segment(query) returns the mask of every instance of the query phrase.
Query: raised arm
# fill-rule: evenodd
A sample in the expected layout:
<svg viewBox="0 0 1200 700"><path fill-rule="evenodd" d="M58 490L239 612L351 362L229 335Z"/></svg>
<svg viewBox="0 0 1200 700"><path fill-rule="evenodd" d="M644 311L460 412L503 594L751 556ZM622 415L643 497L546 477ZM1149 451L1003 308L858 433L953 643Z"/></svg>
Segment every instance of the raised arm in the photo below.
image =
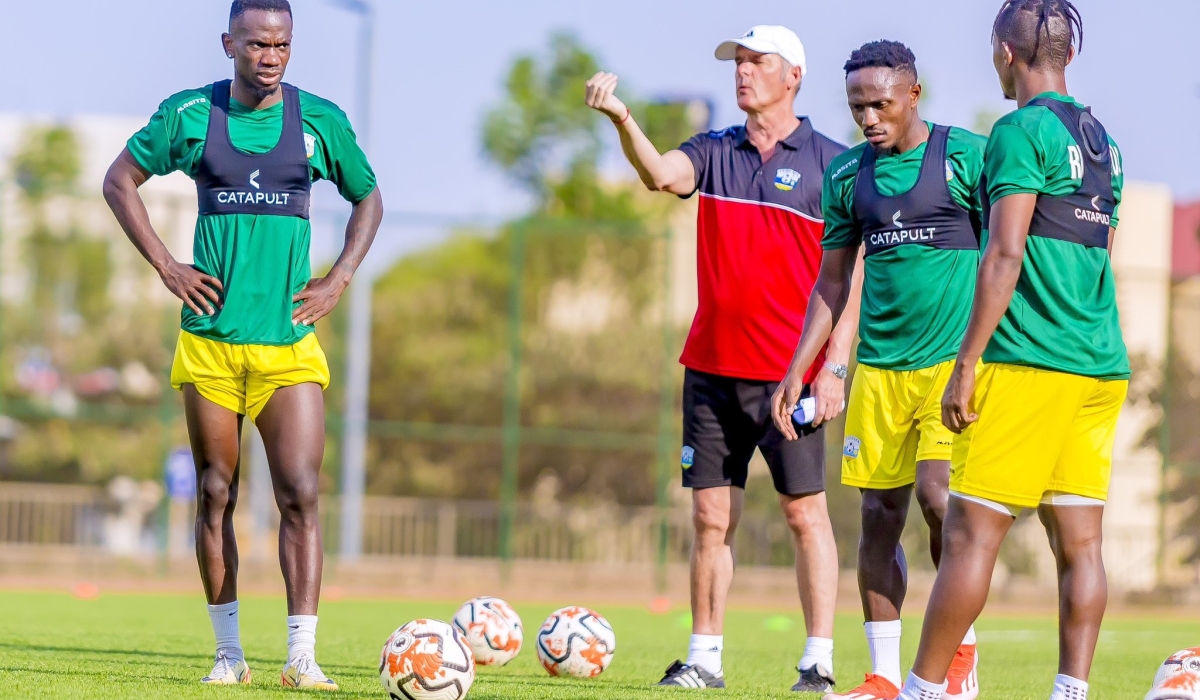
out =
<svg viewBox="0 0 1200 700"><path fill-rule="evenodd" d="M153 228L144 202L140 196L139 189L151 176L134 158L127 148L123 150L106 173L103 185L103 196L126 235L146 260L152 264L167 288L198 315L212 315L221 304L222 284L217 278L200 272L193 267L176 261Z"/></svg>
<svg viewBox="0 0 1200 700"><path fill-rule="evenodd" d="M692 162L682 151L673 150L661 155L634 120L628 108L614 93L619 78L612 73L600 72L586 83L586 102L588 106L601 112L610 118L616 127L623 152L638 173L645 186L652 191L663 191L684 196L689 195L696 190L696 173Z"/></svg>
<svg viewBox="0 0 1200 700"><path fill-rule="evenodd" d="M370 248L382 221L383 211L382 195L376 186L368 196L353 205L351 215L347 224L343 250L327 275L310 281L302 291L293 297L293 302L303 302L293 311L293 324L311 325L332 311Z"/></svg>
<svg viewBox="0 0 1200 700"><path fill-rule="evenodd" d="M824 251L820 271L810 299L801 336L786 376L777 389L772 400L772 417L778 429L789 440L798 439L791 419L803 387L803 378L824 345L828 342L827 361L836 364L847 364L857 328L862 280L860 245ZM826 369L822 369L827 385L816 392L818 400L815 426L840 414L844 394L835 396L838 390L845 392L841 380L832 383L828 378L837 379Z"/></svg>
<svg viewBox="0 0 1200 700"><path fill-rule="evenodd" d="M979 418L970 404L974 390L976 366L1009 305L1021 272L1029 229L1037 199L1037 194L1020 193L1006 196L998 200L991 209L988 244L981 259L969 323L953 371L942 400L943 423L955 433L960 433Z"/></svg>

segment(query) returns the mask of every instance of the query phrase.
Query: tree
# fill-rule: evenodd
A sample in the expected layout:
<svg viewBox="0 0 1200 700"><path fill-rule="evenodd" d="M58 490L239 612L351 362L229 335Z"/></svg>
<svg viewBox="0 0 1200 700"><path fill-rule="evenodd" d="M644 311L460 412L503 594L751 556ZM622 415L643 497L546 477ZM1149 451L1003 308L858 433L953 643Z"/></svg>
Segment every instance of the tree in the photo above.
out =
<svg viewBox="0 0 1200 700"><path fill-rule="evenodd" d="M18 184L30 200L39 203L51 194L69 194L73 192L81 169L80 148L75 134L67 126L35 127L24 136L23 146L14 157L12 167Z"/></svg>
<svg viewBox="0 0 1200 700"><path fill-rule="evenodd" d="M100 481L119 473L142 476L158 474L162 436L171 427L160 421L143 421L129 404L146 404L148 399L120 392L120 370L136 362L143 373L148 366L163 376L171 355L164 345L165 310L144 299L114 310L109 298L113 245L128 245L116 226L93 228L96 193L80 192L79 181L83 164L81 143L67 125L37 126L26 131L9 165L16 181L23 222L4 234L21 243L24 265L28 273L30 303L6 305L0 375L7 380L18 373L12 370L29 358L45 365L54 378L19 390L17 381L1 388L11 398L5 409L26 425L15 441L10 477L48 481ZM95 422L49 418L46 413L73 414L63 406L106 418ZM86 399L76 401L76 391Z"/></svg>
<svg viewBox="0 0 1200 700"><path fill-rule="evenodd" d="M583 104L582 93L584 82L599 70L598 61L572 34L560 32L550 36L547 61L533 53L520 56L510 68L506 81L506 98L486 114L483 130L483 146L486 154L512 178L524 186L544 203L551 197L551 179L568 179L565 174L594 173L603 144L595 114Z"/></svg>
<svg viewBox="0 0 1200 700"><path fill-rule="evenodd" d="M628 504L653 502L656 455L652 450L617 451L574 447L558 440L565 430L601 430L644 435L657 431L663 357L661 239L648 233L658 230L674 198L643 196L637 181L602 182L597 169L612 127L583 103L583 85L598 69L599 61L570 34L553 34L545 51L517 57L507 74L505 95L485 116L482 133L483 148L494 163L536 197L535 209L490 235L466 230L438 246L401 261L378 283L374 307L377 319L372 366L372 418L403 424L453 425L463 439L446 443L410 434L372 437L370 492L465 498L492 498L498 494L501 456L495 430L500 427L508 364L509 297L518 273L523 292L519 314L523 360L519 376L522 425L538 431L543 444L522 447L519 486L526 493L543 473L555 473L564 498L609 499ZM662 138L679 138L668 113L661 113Z"/></svg>

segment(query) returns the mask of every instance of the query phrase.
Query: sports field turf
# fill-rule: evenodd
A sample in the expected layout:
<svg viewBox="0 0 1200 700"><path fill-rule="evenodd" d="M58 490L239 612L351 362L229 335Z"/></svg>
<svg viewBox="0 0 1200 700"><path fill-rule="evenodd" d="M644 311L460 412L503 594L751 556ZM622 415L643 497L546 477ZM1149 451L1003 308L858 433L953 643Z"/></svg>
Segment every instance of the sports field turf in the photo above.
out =
<svg viewBox="0 0 1200 700"><path fill-rule="evenodd" d="M102 698L106 700L165 698L295 698L297 691L281 691L277 675L285 655L284 602L281 598L245 598L242 603L243 643L255 675L252 687L204 688L195 681L210 668L212 637L202 598L186 596L110 595L83 601L61 593L0 593L0 698ZM516 603L527 629L526 644L519 657L505 668L482 668L469 697L479 700L571 699L608 700L676 696L690 691L650 688L667 664L687 649L687 620L680 610L656 616L640 608L597 606L615 628L619 645L611 668L594 682L550 678L539 666L530 640L546 614L559 606ZM322 604L317 658L343 689L338 698L383 698L376 668L380 648L391 630L416 616L449 619L457 606L452 602L339 601ZM730 698L803 698L788 691L804 632L797 611L738 610L731 613L726 633L726 671L730 688L716 696ZM979 623L982 699L1045 700L1055 672L1056 636L1053 618L994 616ZM1105 624L1092 681L1092 700L1141 700L1159 663L1173 651L1200 643L1200 627L1194 619L1168 620L1114 616ZM843 688L856 684L867 669L867 655L858 616L846 614L837 619L835 668ZM920 619L906 619L905 668L912 662Z"/></svg>

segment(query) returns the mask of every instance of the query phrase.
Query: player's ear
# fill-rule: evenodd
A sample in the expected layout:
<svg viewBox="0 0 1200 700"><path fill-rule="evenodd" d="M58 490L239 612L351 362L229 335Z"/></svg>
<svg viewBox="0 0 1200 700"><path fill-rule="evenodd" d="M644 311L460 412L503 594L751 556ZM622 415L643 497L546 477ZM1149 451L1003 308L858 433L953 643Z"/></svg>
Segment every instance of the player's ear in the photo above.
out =
<svg viewBox="0 0 1200 700"><path fill-rule="evenodd" d="M231 59L234 57L234 44L232 35L227 32L221 35L222 45L223 50L227 57Z"/></svg>
<svg viewBox="0 0 1200 700"><path fill-rule="evenodd" d="M1069 45L1065 65L1070 65L1076 55L1076 51L1074 45Z"/></svg>
<svg viewBox="0 0 1200 700"><path fill-rule="evenodd" d="M921 83L915 81L910 90L910 97L911 103L915 106L920 100L923 90Z"/></svg>

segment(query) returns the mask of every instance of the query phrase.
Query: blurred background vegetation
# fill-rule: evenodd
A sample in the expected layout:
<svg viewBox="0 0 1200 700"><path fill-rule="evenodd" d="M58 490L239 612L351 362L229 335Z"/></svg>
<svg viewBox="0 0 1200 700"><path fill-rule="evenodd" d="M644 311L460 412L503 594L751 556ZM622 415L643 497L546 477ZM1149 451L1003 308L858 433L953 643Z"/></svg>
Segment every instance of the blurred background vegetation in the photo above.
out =
<svg viewBox="0 0 1200 700"><path fill-rule="evenodd" d="M517 482L521 499L645 506L655 502L665 433L673 502L688 503L677 477L682 369L675 363L691 318L677 315L671 297L672 272L693 276L692 261L681 262L671 232L680 220L691 225L691 204L647 191L623 169L619 177L605 169L616 145L609 123L582 103L582 84L600 68L596 56L571 35L559 33L540 51L517 57L506 75L504 96L486 112L478 138L489 159L531 195L535 204L524 216L494 228L459 227L438 244L403 257L380 278L374 290L368 494L494 500L500 491L502 422L513 315L518 314L522 362L518 379L521 423L535 438L521 448ZM122 237L95 192L80 191L81 149L76 137L66 126L31 129L11 163L16 192L0 198L15 207L20 229L1 233L19 239L28 302L0 306L1 377L0 480L103 483L117 475L160 480L166 453L186 441L178 395L166 385L178 323L178 303L164 304L146 292L159 282ZM1164 451L1171 471L1165 498L1186 508L1179 532L1200 532L1200 472L1190 466L1200 461L1200 380L1181 362L1165 378L1150 370L1133 399L1168 409L1162 428L1144 439ZM646 99L622 83L622 95L654 143L665 151L706 127L712 106L693 99ZM346 310L342 306L318 329L335 373L335 389L326 394L332 432L321 483L328 494L338 490L338 431ZM839 486L841 422L829 429L829 500L843 562L852 565L858 534L858 493ZM760 464L748 487L747 509L766 513L778 509L765 466ZM928 566L923 527L916 512L906 538L910 563ZM622 437L607 446L587 442L585 432ZM980 113L975 129L987 131L997 115ZM510 304L515 274L522 275L519 305ZM1022 552L1013 551L1009 567L1019 571Z"/></svg>

